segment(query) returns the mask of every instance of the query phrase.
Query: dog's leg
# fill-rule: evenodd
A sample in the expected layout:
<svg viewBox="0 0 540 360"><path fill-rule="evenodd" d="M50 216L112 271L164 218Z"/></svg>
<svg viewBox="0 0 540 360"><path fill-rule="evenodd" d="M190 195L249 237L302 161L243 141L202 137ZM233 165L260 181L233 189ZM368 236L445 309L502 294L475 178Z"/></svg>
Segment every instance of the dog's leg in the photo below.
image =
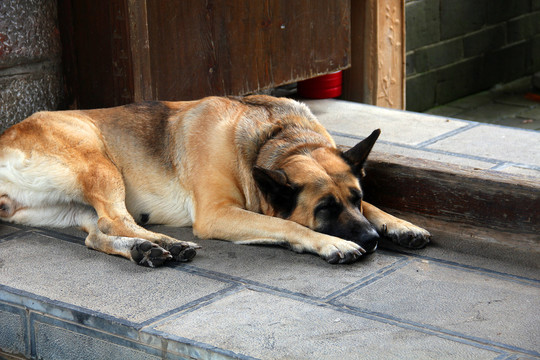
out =
<svg viewBox="0 0 540 360"><path fill-rule="evenodd" d="M88 214L81 222L80 227L89 234L85 240L85 245L89 248L104 252L108 254L112 254L122 256L131 260L140 265L152 267L160 266L168 260L173 258L172 254L155 243L149 241L141 238L121 236L113 236L102 233L97 225L98 219L97 215L94 211L92 214Z"/></svg>
<svg viewBox="0 0 540 360"><path fill-rule="evenodd" d="M317 232L293 222L276 217L272 217L248 211L235 206L228 206L212 210L207 209L197 216L193 227L196 235L202 238L214 238L231 241L241 244L257 244L284 245L297 252L305 252L316 253L330 263L353 263L366 251L355 243Z"/></svg>
<svg viewBox="0 0 540 360"><path fill-rule="evenodd" d="M430 240L430 233L424 229L412 224L411 223L393 216L364 201L362 204L363 215L374 225L380 235L391 239L393 242L403 246L416 249L424 247Z"/></svg>
<svg viewBox="0 0 540 360"><path fill-rule="evenodd" d="M132 237L110 236L99 231L97 224L98 218L96 212L89 206L76 203L63 203L38 207L30 207L24 206L5 195L0 198L0 218L7 221L34 226L42 226L65 227L77 226L88 233L85 243L87 247L109 254L122 256L135 262L140 265L153 267L161 265L166 261L172 258L170 252L147 240Z"/></svg>
<svg viewBox="0 0 540 360"><path fill-rule="evenodd" d="M97 231L91 231L89 237L93 238L89 243L105 244L111 241L123 242L125 238L135 238L147 240L158 245L168 251L176 261L190 261L196 254L196 249L201 247L194 243L182 241L160 234L149 231L136 224L133 218L126 209L125 202L125 188L121 174L111 161L97 153L92 159L92 163L84 174L79 175L85 199L90 204L95 208L98 217L97 224ZM147 248L149 244L142 247ZM155 248L150 250L156 252Z"/></svg>
<svg viewBox="0 0 540 360"><path fill-rule="evenodd" d="M132 259L131 253L124 248L131 242L139 242L150 241L162 247L161 253L169 252L176 261L187 261L195 257L197 245L193 243L182 242L164 235L151 232L137 225L126 209L124 202L125 192L122 176L114 164L99 151L90 151L79 153L75 147L65 153L58 153L56 157L41 156L37 154L28 157L21 152L8 153L4 162L0 162L0 216L2 220L33 226L47 226L58 227L81 226L80 212L73 210L79 207L87 207L94 214L97 231L92 234L88 243L98 250ZM120 238L134 238L135 240L118 242ZM145 252L148 244L140 251ZM116 245L110 244L117 240Z"/></svg>

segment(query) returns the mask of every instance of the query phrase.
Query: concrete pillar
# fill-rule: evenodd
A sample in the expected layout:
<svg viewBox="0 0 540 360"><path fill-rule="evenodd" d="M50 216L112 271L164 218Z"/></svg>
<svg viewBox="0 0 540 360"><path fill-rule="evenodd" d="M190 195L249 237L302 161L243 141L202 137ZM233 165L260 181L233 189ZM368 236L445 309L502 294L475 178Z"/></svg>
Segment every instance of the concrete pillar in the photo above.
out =
<svg viewBox="0 0 540 360"><path fill-rule="evenodd" d="M62 92L61 45L57 21L57 0L1 0L0 5L0 132L37 111L57 109L62 99Z"/></svg>

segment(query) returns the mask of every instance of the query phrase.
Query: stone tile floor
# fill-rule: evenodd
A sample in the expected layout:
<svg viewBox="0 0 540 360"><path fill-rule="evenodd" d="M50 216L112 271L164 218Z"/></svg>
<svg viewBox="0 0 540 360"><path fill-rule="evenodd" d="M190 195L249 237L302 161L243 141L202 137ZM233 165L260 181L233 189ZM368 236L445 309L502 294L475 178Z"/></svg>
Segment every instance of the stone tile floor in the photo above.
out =
<svg viewBox="0 0 540 360"><path fill-rule="evenodd" d="M540 130L540 90L533 88L530 76L503 85L497 86L492 89L457 100L450 103L427 110L425 113L435 115L475 121L477 122L501 125L525 129ZM536 99L532 98L536 95Z"/></svg>
<svg viewBox="0 0 540 360"><path fill-rule="evenodd" d="M173 264L157 269L144 268L126 260L90 250L84 246L84 235L77 231L28 228L1 224L0 238L0 347L32 358L49 359L329 359L485 359L501 360L540 358L540 273L538 269L481 257L461 254L445 249L441 238L424 250L409 251L388 246L350 266L331 265L312 255L300 255L277 247L245 246L212 240L198 241L205 247L190 264ZM152 227L156 231L187 240L194 240L190 228Z"/></svg>
<svg viewBox="0 0 540 360"><path fill-rule="evenodd" d="M315 256L298 254L276 247L242 246L214 240L200 241L194 239L190 228L157 227L153 229L186 240L199 241L204 247L192 263L168 265L159 269L142 268L126 260L87 249L84 245L84 235L77 231L29 228L0 223L0 349L28 357L46 359L227 359L315 359L484 359L503 360L540 358L540 253L533 248L525 248L531 260L525 263L521 251L491 258L482 246L473 253L466 227L455 234L465 246L449 244L450 240L432 229L433 241L426 249L414 251L387 247L349 266L331 266ZM473 121L393 110L335 100L306 101L339 144L352 145L376 128L384 130L373 152L427 159L474 168L478 173L495 171L528 177L532 183L540 183L540 132L479 123Z"/></svg>
<svg viewBox="0 0 540 360"><path fill-rule="evenodd" d="M493 171L531 177L540 182L540 132L526 129L489 124L446 116L441 116L403 111L331 99L325 100L306 100L305 102L334 138L338 144L352 146L368 135L375 129L380 128L382 132L373 149L373 155L380 153L404 156L474 168L477 172L484 171Z"/></svg>

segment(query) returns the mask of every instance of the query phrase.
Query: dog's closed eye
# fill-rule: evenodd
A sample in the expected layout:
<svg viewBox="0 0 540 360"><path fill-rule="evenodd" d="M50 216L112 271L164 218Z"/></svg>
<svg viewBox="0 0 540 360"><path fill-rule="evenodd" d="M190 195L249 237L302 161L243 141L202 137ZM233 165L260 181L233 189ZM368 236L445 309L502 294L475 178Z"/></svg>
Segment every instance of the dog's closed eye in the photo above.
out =
<svg viewBox="0 0 540 360"><path fill-rule="evenodd" d="M359 190L354 188L350 188L351 194L349 198L349 202L353 205L359 207L360 207L362 199L362 194Z"/></svg>
<svg viewBox="0 0 540 360"><path fill-rule="evenodd" d="M320 203L316 207L314 212L315 216L328 218L331 217L336 217L340 214L343 209L343 205L338 202L335 197L330 195L322 199Z"/></svg>

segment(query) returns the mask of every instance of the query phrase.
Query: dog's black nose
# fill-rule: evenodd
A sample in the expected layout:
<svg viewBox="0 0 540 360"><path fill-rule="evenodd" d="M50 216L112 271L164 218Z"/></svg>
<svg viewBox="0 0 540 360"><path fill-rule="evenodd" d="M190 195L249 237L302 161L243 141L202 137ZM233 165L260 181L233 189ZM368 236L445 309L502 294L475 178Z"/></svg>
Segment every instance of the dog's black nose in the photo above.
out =
<svg viewBox="0 0 540 360"><path fill-rule="evenodd" d="M355 241L361 246L369 253L375 251L377 248L378 242L380 238L378 234L374 229L371 229L366 232L365 232L361 235L359 241Z"/></svg>

